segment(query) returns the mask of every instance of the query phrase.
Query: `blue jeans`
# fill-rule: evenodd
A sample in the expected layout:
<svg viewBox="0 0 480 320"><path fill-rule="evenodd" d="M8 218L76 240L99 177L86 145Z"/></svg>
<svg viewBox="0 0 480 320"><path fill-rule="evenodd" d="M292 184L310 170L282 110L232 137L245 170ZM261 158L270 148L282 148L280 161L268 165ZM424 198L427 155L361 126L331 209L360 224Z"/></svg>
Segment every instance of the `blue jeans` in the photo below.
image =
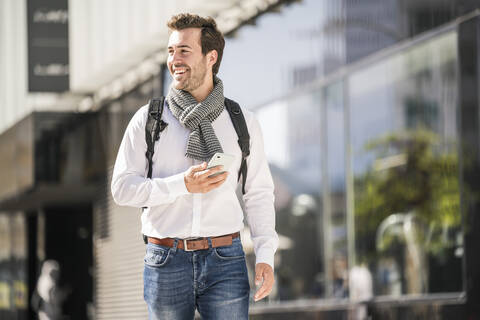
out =
<svg viewBox="0 0 480 320"><path fill-rule="evenodd" d="M234 238L231 246L212 248L207 249L188 252L177 248L176 244L171 248L149 243L146 249L144 272L144 298L148 306L149 319L176 320L194 319L195 309L197 309L203 319L207 320L220 319L229 319L233 320L248 319L248 309L250 288L248 278L245 257L240 238Z"/></svg>

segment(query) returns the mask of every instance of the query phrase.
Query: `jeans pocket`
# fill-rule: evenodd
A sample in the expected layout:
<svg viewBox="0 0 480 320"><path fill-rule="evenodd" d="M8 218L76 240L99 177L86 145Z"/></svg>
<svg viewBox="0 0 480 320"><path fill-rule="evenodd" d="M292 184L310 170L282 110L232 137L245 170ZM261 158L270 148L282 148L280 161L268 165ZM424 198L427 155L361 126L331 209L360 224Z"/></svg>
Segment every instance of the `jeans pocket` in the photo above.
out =
<svg viewBox="0 0 480 320"><path fill-rule="evenodd" d="M232 245L219 247L213 249L215 254L219 259L223 260L227 260L240 259L245 257L245 252L244 254L243 248L240 242L236 243L235 241Z"/></svg>
<svg viewBox="0 0 480 320"><path fill-rule="evenodd" d="M146 253L144 259L144 261L145 265L153 267L160 267L166 264L170 254L170 249L168 249L160 247L155 247L148 245L147 246Z"/></svg>

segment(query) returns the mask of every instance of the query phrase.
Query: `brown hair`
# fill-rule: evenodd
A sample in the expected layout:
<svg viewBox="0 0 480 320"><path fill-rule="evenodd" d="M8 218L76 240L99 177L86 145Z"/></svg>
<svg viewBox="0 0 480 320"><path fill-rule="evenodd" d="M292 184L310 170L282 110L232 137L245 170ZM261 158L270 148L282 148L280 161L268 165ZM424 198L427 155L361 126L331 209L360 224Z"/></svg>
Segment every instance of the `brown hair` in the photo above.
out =
<svg viewBox="0 0 480 320"><path fill-rule="evenodd" d="M223 35L218 29L215 20L210 17L204 18L194 14L184 13L173 15L167 23L168 28L171 30L180 30L188 28L201 28L201 36L200 43L201 41L202 54L205 55L212 50L216 50L218 54L217 60L212 69L215 76L218 72L222 58L225 41Z"/></svg>

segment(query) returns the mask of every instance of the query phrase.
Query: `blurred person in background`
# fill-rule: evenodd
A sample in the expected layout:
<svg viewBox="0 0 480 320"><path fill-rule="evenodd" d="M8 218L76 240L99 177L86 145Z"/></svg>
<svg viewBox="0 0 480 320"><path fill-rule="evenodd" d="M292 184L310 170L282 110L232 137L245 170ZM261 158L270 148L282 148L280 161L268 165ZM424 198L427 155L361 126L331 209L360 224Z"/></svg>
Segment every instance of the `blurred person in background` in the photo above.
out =
<svg viewBox="0 0 480 320"><path fill-rule="evenodd" d="M367 308L367 303L373 296L373 285L372 276L366 264L362 264L352 267L349 273L349 286L350 298L352 302L358 303L352 310L352 320L360 320L367 319L368 315Z"/></svg>
<svg viewBox="0 0 480 320"><path fill-rule="evenodd" d="M173 81L165 101L162 119L168 125L156 141L151 180L145 176L147 167L145 129L148 117L148 105L139 109L129 123L118 152L112 179L112 194L117 204L145 208L142 215L142 232L148 240L144 271L144 297L148 307L150 319L193 319L196 308L203 319L248 319L249 285L245 256L239 234L243 226L243 211L236 195L242 152L239 147L237 134L225 105L222 81L217 77L225 42L213 19L190 14L179 14L171 18L167 25L170 30L167 64ZM247 159L248 174L246 178L244 199L246 215L250 228L256 256L255 283L259 287L254 297L255 301L265 298L271 291L274 283L273 260L279 242L275 229L275 215L273 203L273 182L264 152L263 139L259 124L251 112L242 108L250 137L250 154ZM236 156L233 163L224 173L221 167L207 168L207 161L218 151Z"/></svg>
<svg viewBox="0 0 480 320"><path fill-rule="evenodd" d="M60 272L60 266L58 262L54 260L46 260L42 265L41 273L38 280L36 288L32 297L32 307L37 312L39 320L56 320L65 319L62 310L62 305L68 294L68 290L63 289L59 286Z"/></svg>
<svg viewBox="0 0 480 320"><path fill-rule="evenodd" d="M348 270L347 259L345 255L341 254L334 255L333 264L333 294L335 298L348 298Z"/></svg>

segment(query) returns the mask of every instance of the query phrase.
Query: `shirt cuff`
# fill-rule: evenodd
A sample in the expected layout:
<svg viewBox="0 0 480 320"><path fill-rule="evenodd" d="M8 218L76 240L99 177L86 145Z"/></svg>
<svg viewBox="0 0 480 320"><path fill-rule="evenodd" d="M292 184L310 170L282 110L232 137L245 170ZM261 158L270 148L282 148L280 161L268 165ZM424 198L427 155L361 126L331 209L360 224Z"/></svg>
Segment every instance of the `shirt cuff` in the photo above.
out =
<svg viewBox="0 0 480 320"><path fill-rule="evenodd" d="M186 187L184 178L184 174L183 172L178 174L164 178L163 180L166 185L171 196L175 197L187 194L189 193Z"/></svg>
<svg viewBox="0 0 480 320"><path fill-rule="evenodd" d="M256 253L256 264L261 263L265 263L269 265L274 269L274 257L275 251L268 248L262 248L264 249L259 249Z"/></svg>

